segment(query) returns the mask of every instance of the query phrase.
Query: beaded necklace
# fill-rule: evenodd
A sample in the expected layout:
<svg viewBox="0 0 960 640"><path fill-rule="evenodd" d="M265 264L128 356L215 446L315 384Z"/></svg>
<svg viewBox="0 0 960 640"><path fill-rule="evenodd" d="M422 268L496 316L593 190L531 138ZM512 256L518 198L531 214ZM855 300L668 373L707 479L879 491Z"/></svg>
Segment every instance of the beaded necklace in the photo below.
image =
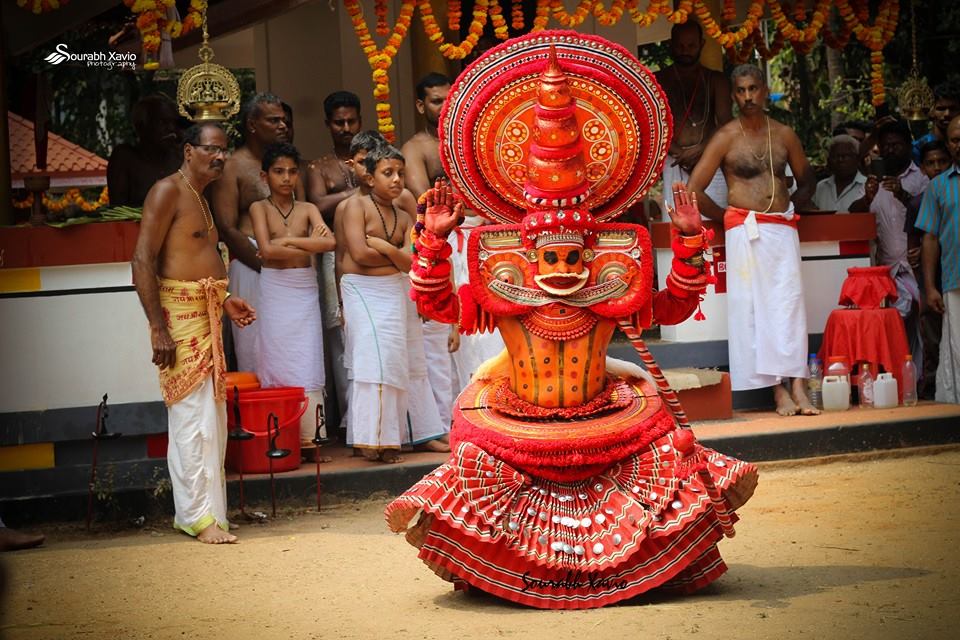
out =
<svg viewBox="0 0 960 640"><path fill-rule="evenodd" d="M393 228L388 232L384 216L372 193L369 196L374 205L382 224L386 240L392 243L392 239L398 224L398 214L395 206L391 201L391 205L394 215Z"/></svg>

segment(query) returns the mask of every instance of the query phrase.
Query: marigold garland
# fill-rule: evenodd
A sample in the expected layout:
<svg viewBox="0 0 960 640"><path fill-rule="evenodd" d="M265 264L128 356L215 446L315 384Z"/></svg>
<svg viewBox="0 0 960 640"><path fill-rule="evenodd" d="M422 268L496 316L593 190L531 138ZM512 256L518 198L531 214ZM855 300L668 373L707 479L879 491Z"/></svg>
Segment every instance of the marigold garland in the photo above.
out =
<svg viewBox="0 0 960 640"><path fill-rule="evenodd" d="M448 0L448 29L454 33L459 33L460 27L460 22L462 15L462 4L460 0Z"/></svg>
<svg viewBox="0 0 960 640"><path fill-rule="evenodd" d="M472 15L473 17L468 29L468 34L459 46L446 42L433 14L432 7L429 0L419 0L417 7L420 12L421 21L428 39L438 45L440 53L449 59L454 60L463 59L472 51L482 34L488 18L489 11L489 0L476 0Z"/></svg>
<svg viewBox="0 0 960 640"><path fill-rule="evenodd" d="M595 0L580 0L576 8L572 14L567 12L563 4L563 0L549 0L551 9L553 15L561 25L567 28L572 28L581 25L590 14L593 8Z"/></svg>
<svg viewBox="0 0 960 640"><path fill-rule="evenodd" d="M147 69L155 69L159 67L159 63L156 59L161 43L161 31L165 31L173 38L179 37L200 26L202 22L202 16L207 6L207 0L191 0L187 14L182 21L167 20L167 10L175 5L175 0L122 0L136 17L136 24L141 36L142 48L146 60L143 66Z"/></svg>
<svg viewBox="0 0 960 640"><path fill-rule="evenodd" d="M17 5L21 8L28 10L37 15L48 13L68 4L70 0L17 0Z"/></svg>
<svg viewBox="0 0 960 640"><path fill-rule="evenodd" d="M525 25L525 21L522 0L511 0L511 27L517 31L522 31Z"/></svg>
<svg viewBox="0 0 960 640"><path fill-rule="evenodd" d="M388 9L387 4L387 0L375 0L374 12L377 20L376 25L376 31L379 36L387 36L391 33L387 21L387 13Z"/></svg>
<svg viewBox="0 0 960 640"><path fill-rule="evenodd" d="M108 188L104 186L97 200L88 201L84 198L79 188L69 188L61 197L54 199L44 193L42 199L43 206L50 212L59 212L72 205L78 206L85 212L92 212L109 204L109 197ZM27 209L33 207L34 194L30 193L24 200L12 201L15 209Z"/></svg>
<svg viewBox="0 0 960 640"><path fill-rule="evenodd" d="M497 39L504 40L509 37L508 29L499 2L501 0L490 0L489 5L488 14L494 29L494 34Z"/></svg>

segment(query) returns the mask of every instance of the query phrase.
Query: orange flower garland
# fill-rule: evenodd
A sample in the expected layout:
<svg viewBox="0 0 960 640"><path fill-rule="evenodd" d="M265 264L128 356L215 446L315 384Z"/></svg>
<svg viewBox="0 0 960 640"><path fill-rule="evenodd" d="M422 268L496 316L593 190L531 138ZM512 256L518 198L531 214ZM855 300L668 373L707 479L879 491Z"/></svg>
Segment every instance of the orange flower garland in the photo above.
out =
<svg viewBox="0 0 960 640"><path fill-rule="evenodd" d="M676 24L685 23L691 13L693 5L693 0L680 0L677 10L670 13L667 17L669 21Z"/></svg>
<svg viewBox="0 0 960 640"><path fill-rule="evenodd" d="M446 42L433 14L431 5L429 0L419 0L420 17L429 40L438 45L440 53L450 60L463 59L472 51L483 32L484 27L488 18L489 0L476 0L473 12L473 18L469 27L467 36L460 45L454 45ZM348 0L353 3L358 0Z"/></svg>
<svg viewBox="0 0 960 640"><path fill-rule="evenodd" d="M572 28L581 25L590 14L593 8L594 0L580 0L576 8L572 14L568 13L563 4L563 0L549 0L553 15L561 25L567 28Z"/></svg>
<svg viewBox="0 0 960 640"><path fill-rule="evenodd" d="M488 14L494 29L494 34L497 39L504 40L509 37L508 29L498 0L490 0Z"/></svg>
<svg viewBox="0 0 960 640"><path fill-rule="evenodd" d="M130 8L133 14L137 16L136 23L141 35L142 49L147 59L143 65L145 69L155 69L159 67L159 62L155 59L161 43L161 30L166 31L173 38L179 37L200 26L202 22L202 15L206 8L207 0L191 0L187 15L182 22L167 20L167 10L175 5L175 0L123 0L125 5Z"/></svg>
<svg viewBox="0 0 960 640"><path fill-rule="evenodd" d="M376 31L379 36L387 36L391 33L387 23L387 13L388 9L387 4L387 0L375 0L374 12L377 20L376 25Z"/></svg>
<svg viewBox="0 0 960 640"><path fill-rule="evenodd" d="M891 40L895 31L899 16L899 0L882 0L874 26L866 26L862 17L862 13L852 6L850 0L836 0L838 12L860 42L871 51L871 89L873 106L878 107L885 102L885 89L883 77L883 55L882 50Z"/></svg>
<svg viewBox="0 0 960 640"><path fill-rule="evenodd" d="M462 5L460 0L448 0L448 29L454 33L459 33L460 27L460 22L462 15Z"/></svg>
<svg viewBox="0 0 960 640"><path fill-rule="evenodd" d="M522 0L511 0L511 26L515 31L520 31L524 28L525 24Z"/></svg>
<svg viewBox="0 0 960 640"><path fill-rule="evenodd" d="M670 0L650 0L647 8L645 12L641 12L638 8L638 0L629 0L627 6L632 21L642 27L650 26L660 15L668 15L672 12Z"/></svg>
<svg viewBox="0 0 960 640"><path fill-rule="evenodd" d="M392 143L396 138L389 100L390 94L388 72L400 46L409 29L415 6L414 0L404 0L401 4L396 23L386 44L383 49L379 49L373 40L366 22L359 0L344 0L344 5L351 18L355 33L372 69L372 78L375 86L373 93L376 103L375 107L377 114L378 129L385 139Z"/></svg>
<svg viewBox="0 0 960 640"><path fill-rule="evenodd" d="M704 0L695 0L694 5L695 13L703 25L705 34L715 40L722 46L728 49L743 42L756 31L760 18L763 13L763 1L759 0L752 3L747 13L747 17L738 30L731 32L724 32L712 15Z"/></svg>
<svg viewBox="0 0 960 640"><path fill-rule="evenodd" d="M536 32L544 30L549 22L551 11L551 5L550 0L538 0L535 11L535 15L531 29L531 32Z"/></svg>
<svg viewBox="0 0 960 640"><path fill-rule="evenodd" d="M68 4L70 0L17 0L17 5L22 8L26 9L37 15L50 12Z"/></svg>
<svg viewBox="0 0 960 640"><path fill-rule="evenodd" d="M89 201L84 198L79 188L69 188L60 198L54 199L44 193L42 201L45 208L52 212L59 212L72 205L76 205L85 212L92 212L107 205L109 201L108 187L104 187L97 200ZM27 209L33 206L34 196L32 192L23 200L12 202L15 209Z"/></svg>
<svg viewBox="0 0 960 640"><path fill-rule="evenodd" d="M615 25L621 18L624 12L625 4L624 0L612 0L609 11L604 9L602 0L596 0L593 9L593 14L601 25L608 26Z"/></svg>
<svg viewBox="0 0 960 640"><path fill-rule="evenodd" d="M735 0L724 0L721 16L721 18L726 26L733 23L736 18L736 5Z"/></svg>

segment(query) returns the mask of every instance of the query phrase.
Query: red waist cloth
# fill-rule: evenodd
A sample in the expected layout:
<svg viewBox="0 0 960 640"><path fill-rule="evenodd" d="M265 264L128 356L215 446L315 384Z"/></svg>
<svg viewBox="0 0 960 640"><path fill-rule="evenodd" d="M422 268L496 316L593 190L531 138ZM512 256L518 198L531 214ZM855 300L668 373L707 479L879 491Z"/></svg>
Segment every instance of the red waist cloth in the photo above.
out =
<svg viewBox="0 0 960 640"><path fill-rule="evenodd" d="M898 297L896 286L890 275L890 269L886 266L878 266L876 267L851 267L847 269L848 276L843 283L838 303L843 306L852 306L862 309L879 309L884 301L890 304L894 303Z"/></svg>
<svg viewBox="0 0 960 640"><path fill-rule="evenodd" d="M735 207L728 207L724 214L724 229L727 230L743 224L750 212L749 210ZM761 213L757 212L755 215L758 223L763 224L780 224L797 229L799 216L795 212L790 220L780 216Z"/></svg>
<svg viewBox="0 0 960 640"><path fill-rule="evenodd" d="M876 379L880 365L898 380L898 396L902 397L902 367L905 357L909 353L903 321L895 308L875 309L839 309L832 311L827 321L819 354L822 363L832 356L846 356L851 364L853 373L859 373L861 363L869 363L872 376Z"/></svg>

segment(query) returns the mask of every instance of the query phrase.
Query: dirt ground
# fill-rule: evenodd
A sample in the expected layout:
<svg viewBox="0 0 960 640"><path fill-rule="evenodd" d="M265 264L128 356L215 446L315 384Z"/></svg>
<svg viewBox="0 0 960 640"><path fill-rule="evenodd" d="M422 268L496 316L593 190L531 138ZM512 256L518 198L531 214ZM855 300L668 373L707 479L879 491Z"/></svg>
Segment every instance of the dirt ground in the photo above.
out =
<svg viewBox="0 0 960 640"><path fill-rule="evenodd" d="M682 598L648 597L601 610L562 612L530 610L487 597L455 593L416 559L414 549L386 529L381 513L387 498L284 517L268 524L240 527L241 544L211 548L162 527L89 537L72 528L51 529L45 547L2 556L11 586L4 602L0 636L8 640L79 638L153 639L210 636L232 639L379 638L658 638L827 638L904 639L955 637L960 623L960 448L943 451L788 466L762 466L761 483L753 500L742 509L737 536L720 544L730 572L699 595Z"/></svg>

